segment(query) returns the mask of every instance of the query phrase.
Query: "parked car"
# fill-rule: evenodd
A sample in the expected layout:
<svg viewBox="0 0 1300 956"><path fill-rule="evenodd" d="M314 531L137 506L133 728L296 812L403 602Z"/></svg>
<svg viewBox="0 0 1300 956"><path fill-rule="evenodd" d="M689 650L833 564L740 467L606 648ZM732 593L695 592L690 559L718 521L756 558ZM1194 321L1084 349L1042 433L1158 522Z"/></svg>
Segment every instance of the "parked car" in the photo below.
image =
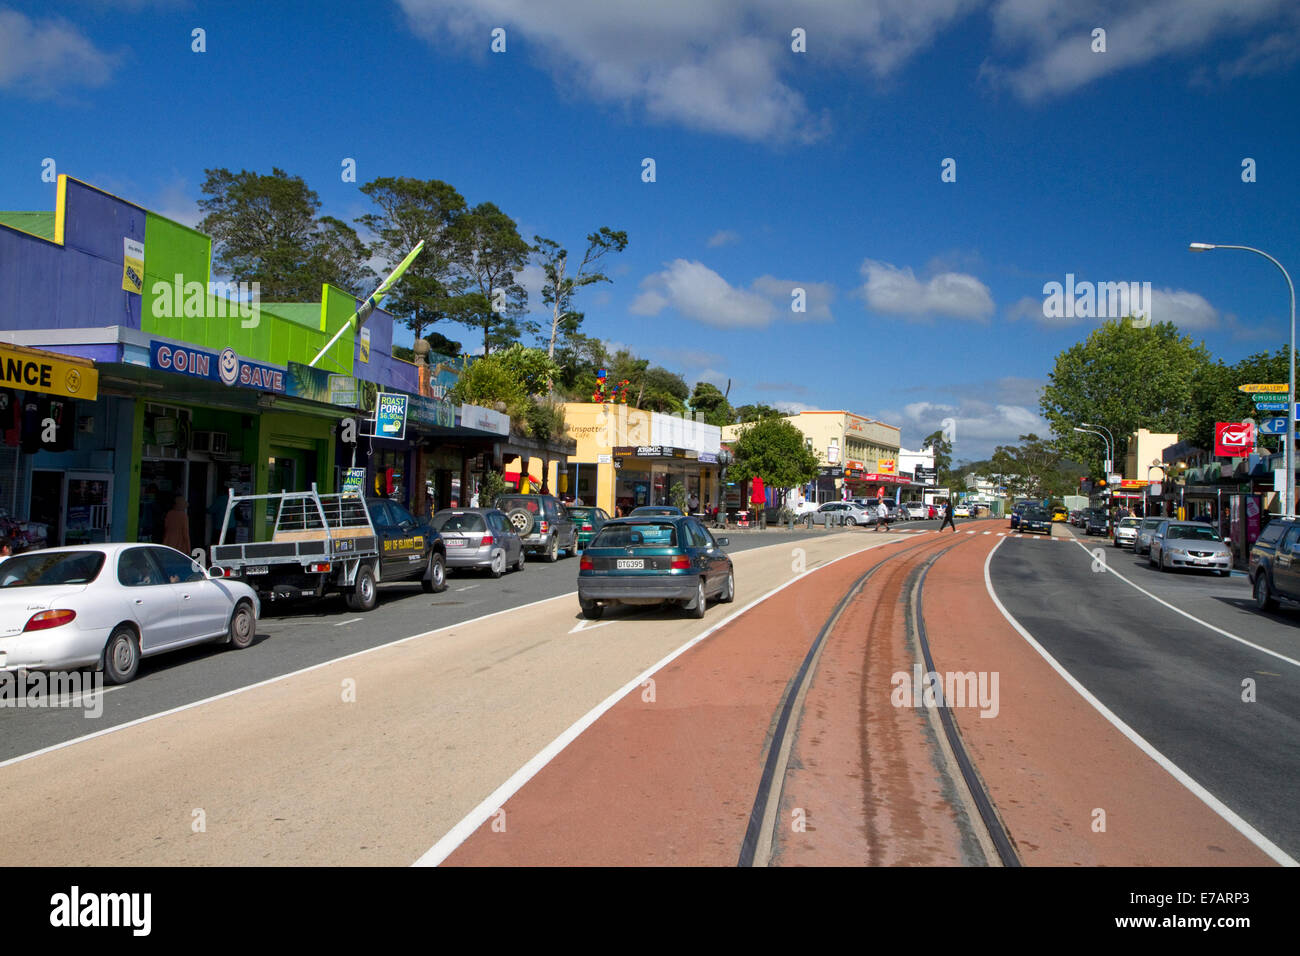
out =
<svg viewBox="0 0 1300 956"><path fill-rule="evenodd" d="M1172 568L1188 568L1212 570L1225 577L1230 574L1232 565L1232 552L1215 530L1200 522L1167 520L1163 522L1157 534L1153 535L1148 558L1149 563L1163 571Z"/></svg>
<svg viewBox="0 0 1300 956"><path fill-rule="evenodd" d="M1124 517L1115 526L1113 534L1113 543L1115 547L1132 547L1135 543L1139 527L1143 520L1135 517Z"/></svg>
<svg viewBox="0 0 1300 956"><path fill-rule="evenodd" d="M1052 532L1052 514L1045 508L1040 506L1025 509L1020 517L1019 530L1024 533L1042 533L1050 536Z"/></svg>
<svg viewBox="0 0 1300 956"><path fill-rule="evenodd" d="M1248 563L1248 571L1257 608L1262 611L1276 610L1281 600L1292 601L1300 600L1300 563L1296 560L1300 547L1300 521L1289 518L1274 518L1261 532L1251 548Z"/></svg>
<svg viewBox="0 0 1300 956"><path fill-rule="evenodd" d="M646 605L668 602L678 603L694 618L703 618L709 597L729 604L735 597L734 571L731 560L722 549L729 543L726 537L716 539L696 518L681 516L630 517L608 521L580 557L578 580L579 605L584 618L600 619L606 607L619 604Z"/></svg>
<svg viewBox="0 0 1300 956"><path fill-rule="evenodd" d="M1160 516L1152 516L1141 519L1133 545L1135 555L1149 554L1152 537L1158 532L1160 525L1170 519Z"/></svg>
<svg viewBox="0 0 1300 956"><path fill-rule="evenodd" d="M854 526L870 526L880 522L874 510L869 510L855 501L840 501L838 502L827 502L819 506L817 510L804 516L801 520L810 528L816 525L826 525L831 522L842 522Z"/></svg>
<svg viewBox="0 0 1300 956"><path fill-rule="evenodd" d="M1052 510L1051 520L1054 522L1065 522L1068 518L1068 510L1063 506L1054 506Z"/></svg>
<svg viewBox="0 0 1300 956"><path fill-rule="evenodd" d="M377 584L417 580L428 594L445 590L445 547L429 521L412 515L401 503L386 499L317 492L314 487L310 491L229 496L220 542L210 549L213 576L242 580L257 591L261 600L278 601L317 599L328 593L340 592L351 610L369 611L378 604ZM257 532L241 524L241 514L263 508L275 516L271 528L239 538L239 531Z"/></svg>
<svg viewBox="0 0 1300 956"><path fill-rule="evenodd" d="M1033 502L1023 501L1015 504L1012 509L1009 515L1009 527L1014 530L1018 528L1021 520L1025 511L1031 508L1039 506Z"/></svg>
<svg viewBox="0 0 1300 956"><path fill-rule="evenodd" d="M261 606L256 592L244 582L209 577L193 558L166 546L113 543L39 550L10 557L0 564L0 670L102 667L106 683L121 684L134 679L142 658L203 642L226 643L237 650L251 646Z"/></svg>
<svg viewBox="0 0 1300 956"><path fill-rule="evenodd" d="M525 561L524 549L520 538L504 513L494 508L443 509L433 516L432 523L441 536L446 550L446 563L449 568L470 568L488 571L493 577L500 578L509 567L519 572L524 569Z"/></svg>
<svg viewBox="0 0 1300 956"><path fill-rule="evenodd" d="M1078 527L1082 514L1081 510L1075 509L1069 512L1067 520L1070 525Z"/></svg>
<svg viewBox="0 0 1300 956"><path fill-rule="evenodd" d="M610 520L610 516L602 509L592 506L569 506L567 509L577 528L577 545L579 549L584 548L605 523Z"/></svg>
<svg viewBox="0 0 1300 956"><path fill-rule="evenodd" d="M915 501L906 503L905 508L910 519L926 519L930 517L931 508L923 502Z"/></svg>
<svg viewBox="0 0 1300 956"><path fill-rule="evenodd" d="M1099 535L1104 536L1108 534L1109 522L1107 513L1101 509L1090 509L1085 520L1084 530L1088 536Z"/></svg>
<svg viewBox="0 0 1300 956"><path fill-rule="evenodd" d="M954 517L971 517L971 510L969 505L965 503L959 503L954 506Z"/></svg>
<svg viewBox="0 0 1300 956"><path fill-rule="evenodd" d="M682 510L674 506L650 505L635 507L629 514L628 517L643 516L680 516L684 514Z"/></svg>
<svg viewBox="0 0 1300 956"><path fill-rule="evenodd" d="M538 494L507 494L498 497L495 503L496 508L504 512L520 538L527 553L542 555L550 562L557 561L562 551L567 558L577 552L577 530L564 505L554 496Z"/></svg>

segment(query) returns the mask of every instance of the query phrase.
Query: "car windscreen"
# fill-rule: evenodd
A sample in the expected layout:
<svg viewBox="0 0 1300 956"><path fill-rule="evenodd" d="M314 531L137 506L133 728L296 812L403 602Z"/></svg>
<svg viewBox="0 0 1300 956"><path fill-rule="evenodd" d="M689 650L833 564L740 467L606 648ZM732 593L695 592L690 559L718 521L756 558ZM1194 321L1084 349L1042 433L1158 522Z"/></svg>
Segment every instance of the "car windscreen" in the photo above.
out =
<svg viewBox="0 0 1300 956"><path fill-rule="evenodd" d="M1122 528L1131 528L1138 527L1141 523L1140 519L1130 517L1122 519L1119 526Z"/></svg>
<svg viewBox="0 0 1300 956"><path fill-rule="evenodd" d="M105 555L99 551L55 552L38 552L12 557L0 564L0 588L88 584L97 578L105 562Z"/></svg>
<svg viewBox="0 0 1300 956"><path fill-rule="evenodd" d="M676 528L672 523L648 522L637 522L624 524L607 524L595 537L590 544L590 548L669 547L678 547Z"/></svg>
<svg viewBox="0 0 1300 956"><path fill-rule="evenodd" d="M1034 520L1040 520L1045 519L1049 516L1045 509L1039 508L1031 508L1024 511L1024 517Z"/></svg>
<svg viewBox="0 0 1300 956"><path fill-rule="evenodd" d="M435 516L433 525L441 532L477 532L485 530L485 523L483 517L476 513L466 513L454 514Z"/></svg>
<svg viewBox="0 0 1300 956"><path fill-rule="evenodd" d="M1166 536L1171 539L1188 539L1216 541L1220 540L1219 536L1212 528L1181 525L1174 525L1169 528Z"/></svg>

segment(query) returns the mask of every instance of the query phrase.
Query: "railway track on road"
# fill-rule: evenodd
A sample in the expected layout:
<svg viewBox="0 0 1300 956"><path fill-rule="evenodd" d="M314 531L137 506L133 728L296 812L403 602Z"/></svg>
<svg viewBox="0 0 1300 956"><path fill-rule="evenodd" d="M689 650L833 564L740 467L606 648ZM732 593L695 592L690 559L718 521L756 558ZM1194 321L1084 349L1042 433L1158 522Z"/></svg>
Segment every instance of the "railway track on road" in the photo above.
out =
<svg viewBox="0 0 1300 956"><path fill-rule="evenodd" d="M738 861L739 867L766 866L771 861L777 834L779 809L809 689L813 682L823 650L853 601L861 598L869 582L883 571L896 580L902 578L908 645L916 650L927 674L935 670L921 611L925 576L931 566L946 553L969 539L963 536L957 541L935 549L935 540L927 538L881 558L851 584L829 612L787 688L781 701ZM939 742L942 764L946 769L953 792L959 795L986 861L989 865L1020 866L1015 848L971 760L948 707L927 708Z"/></svg>

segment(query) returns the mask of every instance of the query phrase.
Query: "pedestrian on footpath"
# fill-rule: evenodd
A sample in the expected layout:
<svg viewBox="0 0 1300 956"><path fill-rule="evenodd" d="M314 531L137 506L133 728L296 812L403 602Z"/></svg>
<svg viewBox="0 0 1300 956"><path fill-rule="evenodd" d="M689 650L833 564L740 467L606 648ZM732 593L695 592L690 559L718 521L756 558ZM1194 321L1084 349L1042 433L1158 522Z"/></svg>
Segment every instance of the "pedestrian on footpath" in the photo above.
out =
<svg viewBox="0 0 1300 956"><path fill-rule="evenodd" d="M954 533L956 532L953 510L953 505L951 499L948 499L945 505L943 520L939 529L940 534L946 526L952 526Z"/></svg>

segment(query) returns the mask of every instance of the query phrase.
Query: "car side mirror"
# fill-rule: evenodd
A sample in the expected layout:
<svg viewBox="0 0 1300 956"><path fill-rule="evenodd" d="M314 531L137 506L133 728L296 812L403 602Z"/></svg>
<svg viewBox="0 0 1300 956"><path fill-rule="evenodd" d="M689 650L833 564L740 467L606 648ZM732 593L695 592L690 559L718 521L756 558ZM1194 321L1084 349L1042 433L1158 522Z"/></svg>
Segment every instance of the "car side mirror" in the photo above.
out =
<svg viewBox="0 0 1300 956"><path fill-rule="evenodd" d="M715 539L718 547L724 547L728 546L729 542L729 538L725 537L720 537Z"/></svg>
<svg viewBox="0 0 1300 956"><path fill-rule="evenodd" d="M225 578L221 568L213 566L207 573L207 576L211 578Z"/></svg>

